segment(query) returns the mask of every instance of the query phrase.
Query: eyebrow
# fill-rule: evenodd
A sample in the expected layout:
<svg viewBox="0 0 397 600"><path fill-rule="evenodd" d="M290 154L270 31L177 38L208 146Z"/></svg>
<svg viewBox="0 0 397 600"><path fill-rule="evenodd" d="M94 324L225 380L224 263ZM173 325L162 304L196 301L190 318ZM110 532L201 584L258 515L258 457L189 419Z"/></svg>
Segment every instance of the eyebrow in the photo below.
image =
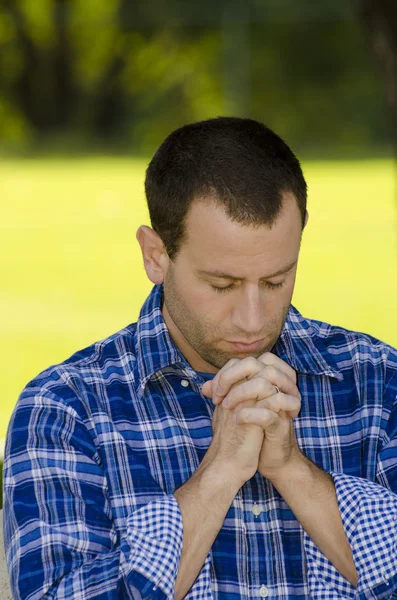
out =
<svg viewBox="0 0 397 600"><path fill-rule="evenodd" d="M213 271L209 271L197 269L195 270L198 274L221 279L225 279L234 281L238 281L244 278L234 276L217 270ZM265 276L260 279L264 279L262 280L270 279L275 277L286 273L292 269L297 263L297 260L291 264L271 274Z"/></svg>

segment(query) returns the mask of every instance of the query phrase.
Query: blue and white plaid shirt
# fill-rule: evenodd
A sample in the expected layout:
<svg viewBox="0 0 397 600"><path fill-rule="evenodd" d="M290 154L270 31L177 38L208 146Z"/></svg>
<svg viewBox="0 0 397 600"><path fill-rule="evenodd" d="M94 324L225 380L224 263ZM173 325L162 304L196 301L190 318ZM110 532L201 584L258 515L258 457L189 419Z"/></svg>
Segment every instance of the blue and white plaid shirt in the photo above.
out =
<svg viewBox="0 0 397 600"><path fill-rule="evenodd" d="M4 499L6 552L14 597L28 600L58 598L113 600L124 598L172 599L183 540L182 518L173 493L192 476L210 445L213 403L201 394L202 376L193 370L172 342L161 314L162 288L156 285L143 307L138 322L72 356L62 364L50 367L29 383L20 396L10 424L6 446ZM274 487L258 473L240 489L198 577L187 596L189 600L268 598L288 599L397 598L397 351L371 337L305 319L291 306L282 334L273 351L296 370L302 399L301 414L294 420L298 443L308 458L333 475L343 525L352 550L360 582L356 590L341 576L310 540Z"/></svg>

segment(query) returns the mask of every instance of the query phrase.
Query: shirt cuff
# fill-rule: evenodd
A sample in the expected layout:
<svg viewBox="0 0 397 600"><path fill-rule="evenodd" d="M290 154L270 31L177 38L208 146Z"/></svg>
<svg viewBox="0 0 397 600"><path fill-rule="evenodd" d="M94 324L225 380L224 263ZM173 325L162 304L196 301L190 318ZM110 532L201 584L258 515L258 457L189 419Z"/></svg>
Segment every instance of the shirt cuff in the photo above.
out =
<svg viewBox="0 0 397 600"><path fill-rule="evenodd" d="M339 473L330 473L334 481L339 509L344 530L351 549L358 577L357 590L341 575L314 544L306 532L304 541L306 554L310 589L315 597L331 599L350 598L366 598L368 591L383 588L390 594L397 588L397 545L396 521L397 517L397 496L385 488L368 480Z"/></svg>
<svg viewBox="0 0 397 600"><path fill-rule="evenodd" d="M144 596L161 599L165 598L172 598L176 579L178 572L183 542L183 522L178 503L173 495L167 495L151 502L130 514L127 519L126 535L122 541L121 546L122 555L121 560L121 569L129 585L140 590Z"/></svg>

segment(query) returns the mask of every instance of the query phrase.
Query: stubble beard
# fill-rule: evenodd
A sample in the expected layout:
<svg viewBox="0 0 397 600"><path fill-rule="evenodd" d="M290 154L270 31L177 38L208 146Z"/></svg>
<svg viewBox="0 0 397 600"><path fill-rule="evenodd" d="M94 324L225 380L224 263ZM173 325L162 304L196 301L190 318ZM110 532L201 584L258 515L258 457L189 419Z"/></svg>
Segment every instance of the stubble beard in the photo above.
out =
<svg viewBox="0 0 397 600"><path fill-rule="evenodd" d="M220 370L230 359L237 358L242 359L250 356L257 358L266 352L271 351L275 344L280 334L285 322L289 308L289 305L283 308L281 319L278 323L274 322L270 324L270 330L274 332L267 340L267 342L259 351L248 353L228 352L214 346L214 343L223 341L225 338L217 332L216 327L202 317L199 323L196 315L193 315L176 288L173 276L170 272L164 282L164 297L166 301L167 310L173 322L188 345L207 363ZM211 344L206 338L206 333L211 332L212 340Z"/></svg>

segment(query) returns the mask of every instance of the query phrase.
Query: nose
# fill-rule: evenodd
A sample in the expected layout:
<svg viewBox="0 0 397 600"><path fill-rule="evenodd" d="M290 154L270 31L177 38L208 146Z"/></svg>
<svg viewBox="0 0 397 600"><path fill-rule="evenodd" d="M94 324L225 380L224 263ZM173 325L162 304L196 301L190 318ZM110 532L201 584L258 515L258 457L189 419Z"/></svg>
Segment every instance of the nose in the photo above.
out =
<svg viewBox="0 0 397 600"><path fill-rule="evenodd" d="M265 300L263 297L263 292L256 285L246 285L245 289L241 289L241 293L236 299L236 303L233 308L232 319L233 325L241 331L252 336L255 334L261 335L263 331L265 323Z"/></svg>

